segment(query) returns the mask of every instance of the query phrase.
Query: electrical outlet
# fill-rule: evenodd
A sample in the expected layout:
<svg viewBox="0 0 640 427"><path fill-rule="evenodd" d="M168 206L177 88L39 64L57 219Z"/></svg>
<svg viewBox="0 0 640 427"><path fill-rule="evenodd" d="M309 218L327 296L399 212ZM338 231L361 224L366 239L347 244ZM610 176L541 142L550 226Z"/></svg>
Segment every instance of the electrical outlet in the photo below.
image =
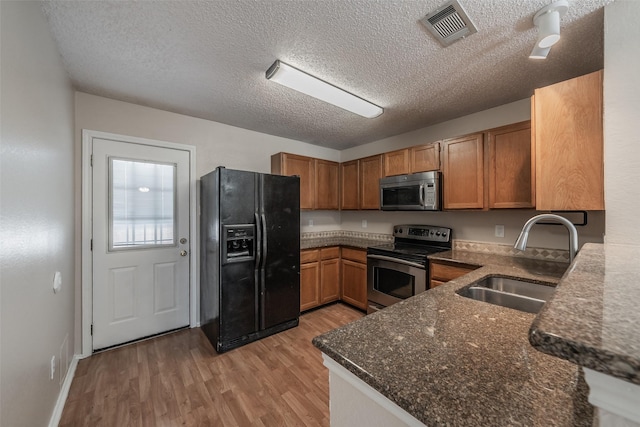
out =
<svg viewBox="0 0 640 427"><path fill-rule="evenodd" d="M308 223L309 227L313 227L314 225L314 221L313 219L309 219Z"/></svg>
<svg viewBox="0 0 640 427"><path fill-rule="evenodd" d="M495 236L497 237L504 238L504 225L496 225L495 228Z"/></svg>
<svg viewBox="0 0 640 427"><path fill-rule="evenodd" d="M50 363L50 380L53 380L56 368L56 360L55 356L56 355L52 356Z"/></svg>
<svg viewBox="0 0 640 427"><path fill-rule="evenodd" d="M367 220L365 219L366 220L362 220L362 228L367 228Z"/></svg>

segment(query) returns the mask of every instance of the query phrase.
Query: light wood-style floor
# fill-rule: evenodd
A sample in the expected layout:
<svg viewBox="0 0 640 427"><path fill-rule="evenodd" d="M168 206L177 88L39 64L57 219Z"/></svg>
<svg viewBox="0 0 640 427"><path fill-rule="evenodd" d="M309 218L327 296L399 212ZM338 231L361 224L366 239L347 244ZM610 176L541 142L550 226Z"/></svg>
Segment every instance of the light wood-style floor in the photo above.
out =
<svg viewBox="0 0 640 427"><path fill-rule="evenodd" d="M362 317L363 313L339 303L302 315L298 327L219 355L215 351L199 328L182 331L97 354L79 362L59 426L243 426L329 426L328 373L322 364L320 351L311 344L311 339L315 336Z"/></svg>

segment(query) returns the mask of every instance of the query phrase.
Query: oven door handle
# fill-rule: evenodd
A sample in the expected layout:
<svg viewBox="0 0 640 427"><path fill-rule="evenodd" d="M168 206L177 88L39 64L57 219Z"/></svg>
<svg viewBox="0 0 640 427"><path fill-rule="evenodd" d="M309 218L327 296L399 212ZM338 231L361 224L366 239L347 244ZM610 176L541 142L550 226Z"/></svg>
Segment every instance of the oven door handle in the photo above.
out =
<svg viewBox="0 0 640 427"><path fill-rule="evenodd" d="M367 258L375 259L402 264L418 268L424 270L425 270L425 266L421 264L401 259L397 258L379 255L367 255Z"/></svg>

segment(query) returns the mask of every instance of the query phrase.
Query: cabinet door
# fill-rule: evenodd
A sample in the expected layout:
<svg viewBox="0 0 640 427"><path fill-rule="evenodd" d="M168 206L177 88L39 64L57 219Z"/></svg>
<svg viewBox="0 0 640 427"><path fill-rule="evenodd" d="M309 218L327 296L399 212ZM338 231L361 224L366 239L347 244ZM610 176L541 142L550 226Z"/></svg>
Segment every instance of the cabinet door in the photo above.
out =
<svg viewBox="0 0 640 427"><path fill-rule="evenodd" d="M602 70L593 73L535 90L533 105L533 133L535 140L536 160L536 210L604 210L603 122L602 105Z"/></svg>
<svg viewBox="0 0 640 427"><path fill-rule="evenodd" d="M320 267L319 262L314 262L301 264L300 269L300 310L303 311L316 307L320 304Z"/></svg>
<svg viewBox="0 0 640 427"><path fill-rule="evenodd" d="M342 272L341 276L342 288L342 300L347 303L359 308L363 310L367 310L366 268L366 264L359 263L346 259L342 259Z"/></svg>
<svg viewBox="0 0 640 427"><path fill-rule="evenodd" d="M390 152L384 153L384 161L383 159L384 167L384 176L388 177L389 176L401 175L409 173L409 149L403 149Z"/></svg>
<svg viewBox="0 0 640 427"><path fill-rule="evenodd" d="M359 208L361 209L380 210L380 194L379 181L382 176L383 168L383 155L377 155L358 160L360 162L359 166L360 200Z"/></svg>
<svg viewBox="0 0 640 427"><path fill-rule="evenodd" d="M440 142L436 142L425 145L412 147L410 149L410 173L414 173L431 171L440 170Z"/></svg>
<svg viewBox="0 0 640 427"><path fill-rule="evenodd" d="M533 208L535 198L535 187L531 145L531 129L530 122L528 121L493 129L487 132L487 148L489 160L488 164L489 208Z"/></svg>
<svg viewBox="0 0 640 427"><path fill-rule="evenodd" d="M332 258L334 259L323 260L320 265L321 271L320 296L320 303L322 304L338 300L340 297L340 258Z"/></svg>
<svg viewBox="0 0 640 427"><path fill-rule="evenodd" d="M345 210L357 210L359 207L359 160L354 160L340 164L340 209Z"/></svg>
<svg viewBox="0 0 640 427"><path fill-rule="evenodd" d="M479 133L443 141L443 169L444 209L476 209L484 207L484 177L483 134Z"/></svg>
<svg viewBox="0 0 640 427"><path fill-rule="evenodd" d="M286 153L276 153L271 158L271 173L276 174L290 176L296 175L300 177L300 209L314 209L315 205L315 163L313 158Z"/></svg>
<svg viewBox="0 0 640 427"><path fill-rule="evenodd" d="M315 192L316 200L315 209L332 209L337 210L339 207L339 163L319 159L315 159Z"/></svg>

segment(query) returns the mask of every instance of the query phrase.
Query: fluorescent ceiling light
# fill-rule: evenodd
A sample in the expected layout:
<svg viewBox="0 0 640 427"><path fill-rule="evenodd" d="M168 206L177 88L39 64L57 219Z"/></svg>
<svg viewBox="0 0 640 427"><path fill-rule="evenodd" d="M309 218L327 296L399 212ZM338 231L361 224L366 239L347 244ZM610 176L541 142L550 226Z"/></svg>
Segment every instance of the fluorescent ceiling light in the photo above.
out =
<svg viewBox="0 0 640 427"><path fill-rule="evenodd" d="M316 98L367 118L374 118L382 114L384 110L380 107L302 71L278 60L276 60L272 66L266 71L266 78L270 80L305 94Z"/></svg>

